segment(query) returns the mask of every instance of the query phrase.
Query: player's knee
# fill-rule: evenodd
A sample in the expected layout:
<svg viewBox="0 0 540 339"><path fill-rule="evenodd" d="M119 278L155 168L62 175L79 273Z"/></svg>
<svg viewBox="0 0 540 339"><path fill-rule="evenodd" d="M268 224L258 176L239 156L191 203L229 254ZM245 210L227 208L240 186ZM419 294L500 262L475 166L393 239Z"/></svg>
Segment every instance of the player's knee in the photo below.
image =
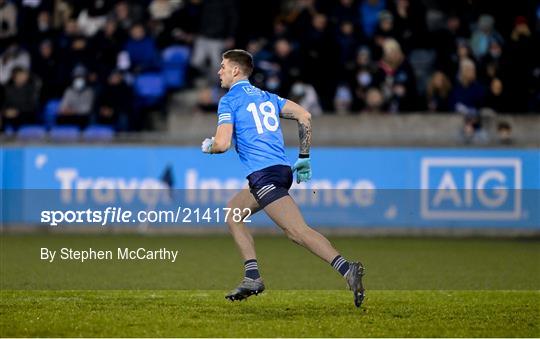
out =
<svg viewBox="0 0 540 339"><path fill-rule="evenodd" d="M245 215L241 215L241 218L236 217L233 217L233 213L231 212L226 215L226 223L228 224L229 228L230 229L235 226L243 222L240 221L243 220L244 216ZM233 211L238 209L238 206L233 202L235 201L230 201L227 205L227 210L229 211ZM241 220L239 221L234 221L236 220Z"/></svg>
<svg viewBox="0 0 540 339"><path fill-rule="evenodd" d="M229 216L226 218L226 222L229 227L229 229L231 229L237 225L241 224L241 222L238 222L234 220L236 219L231 216Z"/></svg>
<svg viewBox="0 0 540 339"><path fill-rule="evenodd" d="M302 231L300 229L296 228L288 228L290 229L285 229L285 232L288 238L292 241L300 245L303 245L304 243L304 235Z"/></svg>
<svg viewBox="0 0 540 339"><path fill-rule="evenodd" d="M235 199L232 199L232 200L228 202L226 206L226 210L228 210L233 211L234 209L238 208L238 203L235 202Z"/></svg>

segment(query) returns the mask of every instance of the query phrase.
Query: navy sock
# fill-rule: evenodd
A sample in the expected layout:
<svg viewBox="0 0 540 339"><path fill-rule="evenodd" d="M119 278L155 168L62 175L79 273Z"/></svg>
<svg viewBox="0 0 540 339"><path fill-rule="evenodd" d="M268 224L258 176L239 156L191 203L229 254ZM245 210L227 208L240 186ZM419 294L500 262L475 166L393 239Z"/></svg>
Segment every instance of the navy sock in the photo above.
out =
<svg viewBox="0 0 540 339"><path fill-rule="evenodd" d="M345 276L348 271L350 266L348 261L346 261L341 255L337 255L332 261L331 266L335 269L343 276Z"/></svg>
<svg viewBox="0 0 540 339"><path fill-rule="evenodd" d="M260 278L260 274L258 268L257 260L255 259L252 259L245 261L244 265L245 267L245 278L249 278L254 280Z"/></svg>

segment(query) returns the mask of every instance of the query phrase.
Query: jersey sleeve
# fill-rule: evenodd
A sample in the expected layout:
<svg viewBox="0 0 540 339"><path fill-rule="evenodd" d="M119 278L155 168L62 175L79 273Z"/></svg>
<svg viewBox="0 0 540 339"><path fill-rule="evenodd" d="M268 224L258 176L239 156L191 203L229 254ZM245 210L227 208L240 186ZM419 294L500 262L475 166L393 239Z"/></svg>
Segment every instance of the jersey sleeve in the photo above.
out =
<svg viewBox="0 0 540 339"><path fill-rule="evenodd" d="M218 122L217 124L218 126L222 124L227 123L233 124L234 118L233 120L234 114L234 113L231 101L225 96L221 98L219 102L217 114L218 118Z"/></svg>
<svg viewBox="0 0 540 339"><path fill-rule="evenodd" d="M278 113L280 113L286 103L287 100L277 95L275 95L277 104L278 106Z"/></svg>

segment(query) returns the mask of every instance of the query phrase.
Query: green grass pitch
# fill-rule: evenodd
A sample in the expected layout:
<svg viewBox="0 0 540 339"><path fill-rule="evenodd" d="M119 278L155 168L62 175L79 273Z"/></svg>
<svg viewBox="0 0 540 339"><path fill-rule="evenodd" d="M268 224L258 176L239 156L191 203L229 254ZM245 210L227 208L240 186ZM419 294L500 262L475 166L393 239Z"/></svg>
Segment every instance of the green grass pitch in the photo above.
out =
<svg viewBox="0 0 540 339"><path fill-rule="evenodd" d="M255 236L260 266L268 291L247 301L231 303L224 299L226 291L236 285L242 276L242 262L233 242L228 236L63 235L59 234L27 235L2 234L0 244L0 337L34 336L45 337L132 337L418 337L540 337L540 242L535 240L395 238L330 237L332 242L346 258L360 258L367 267L366 284L368 294L361 310L353 306L351 293L345 290L345 282L328 265L282 237ZM105 249L140 246L154 249L165 247L181 251L176 262L89 261L85 263L58 261L49 264L38 259L41 246L56 249L63 247Z"/></svg>

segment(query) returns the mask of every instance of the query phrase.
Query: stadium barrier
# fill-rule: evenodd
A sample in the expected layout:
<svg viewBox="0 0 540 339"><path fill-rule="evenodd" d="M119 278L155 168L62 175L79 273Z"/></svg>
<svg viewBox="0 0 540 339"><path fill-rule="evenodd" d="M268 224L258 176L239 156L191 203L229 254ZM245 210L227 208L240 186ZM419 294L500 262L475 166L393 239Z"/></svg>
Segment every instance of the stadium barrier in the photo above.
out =
<svg viewBox="0 0 540 339"><path fill-rule="evenodd" d="M500 229L540 231L540 151L536 149L466 149L410 148L329 148L313 148L313 180L308 183L294 184L292 194L299 204L309 224L325 228L351 228L390 227L402 229L432 228L479 229ZM223 225L223 209L231 195L247 185L244 171L234 151L219 155L204 155L195 147L114 146L105 148L89 146L60 147L56 146L17 146L1 149L2 224L15 228L19 225L40 225L44 227L81 227L89 224L62 222L55 226L43 215L44 211L109 211L109 217L113 210L173 213L177 218L168 220L110 220L105 227L130 229L135 228L177 229L184 228L205 229ZM267 217L260 213L250 217L255 228L272 225ZM287 150L290 161L294 161L297 150L291 147Z"/></svg>
<svg viewBox="0 0 540 339"><path fill-rule="evenodd" d="M456 113L445 114L441 113L434 114L426 113L408 113L406 114L379 114L341 115L331 114L313 117L313 143L317 146L384 146L392 147L398 146L449 147L459 147L465 144L463 134L464 118L462 114ZM481 140L482 147L487 146L501 147L497 129L498 123L505 122L511 126L511 147L540 147L540 115L509 115L498 114L483 116L482 121L485 138ZM216 114L169 114L167 123L168 133L162 133L144 141L192 145L200 142L202 136L215 134ZM295 121L287 120L281 120L285 140L287 145L296 145L298 141L298 129ZM140 134L135 141L141 142Z"/></svg>

